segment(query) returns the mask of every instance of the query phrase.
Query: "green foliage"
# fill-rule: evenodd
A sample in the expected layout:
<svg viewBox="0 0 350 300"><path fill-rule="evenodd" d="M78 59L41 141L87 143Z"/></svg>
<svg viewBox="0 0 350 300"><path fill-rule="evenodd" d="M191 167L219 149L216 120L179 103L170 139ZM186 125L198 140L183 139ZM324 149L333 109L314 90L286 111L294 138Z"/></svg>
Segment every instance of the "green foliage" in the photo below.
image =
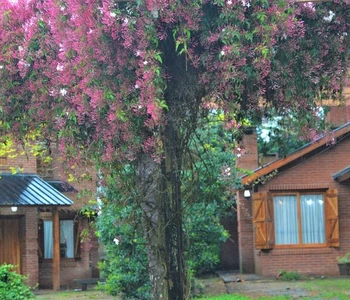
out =
<svg viewBox="0 0 350 300"><path fill-rule="evenodd" d="M266 110L266 116L258 127L259 138L258 141L259 153L266 155L278 153L279 158L289 154L309 142L316 139L319 135L325 131L329 126L325 121L326 109L316 108L314 110L294 112L286 110L283 112L279 112L273 109Z"/></svg>
<svg viewBox="0 0 350 300"><path fill-rule="evenodd" d="M147 253L142 228L140 227L142 218L140 209L133 205L129 205L122 207L116 203L108 203L103 206L97 224L99 232L100 240L105 246L105 259L100 265L102 274L106 279L106 284L100 287L110 294L135 299L149 299L150 288L148 274ZM138 225L135 220L139 220ZM128 219L130 223L125 222Z"/></svg>
<svg viewBox="0 0 350 300"><path fill-rule="evenodd" d="M301 279L301 275L297 272L292 271L288 271L282 270L280 273L280 274L279 278L284 281L294 281L299 280Z"/></svg>
<svg viewBox="0 0 350 300"><path fill-rule="evenodd" d="M220 223L220 208L216 202L206 204L202 202L193 205L186 211L184 223L186 232L187 232L188 249L186 253L187 263L194 276L197 276L215 271L219 263L220 256L220 243L224 241L228 238L228 234L224 229Z"/></svg>
<svg viewBox="0 0 350 300"><path fill-rule="evenodd" d="M336 292L347 293L349 290L349 279L347 278L343 279L343 278L333 278L329 279L319 279L309 280L301 283L303 287L310 291L315 292L322 292L326 291L329 293L338 293Z"/></svg>
<svg viewBox="0 0 350 300"><path fill-rule="evenodd" d="M14 266L9 264L5 264L0 266L0 299L4 300L8 300L33 299L34 296L29 287L25 285L26 277L22 275L15 273L17 272L12 271Z"/></svg>
<svg viewBox="0 0 350 300"><path fill-rule="evenodd" d="M344 256L338 257L337 258L338 263L342 264L346 263L350 263L350 252L346 253Z"/></svg>
<svg viewBox="0 0 350 300"><path fill-rule="evenodd" d="M182 172L182 182L185 241L185 257L190 275L195 276L212 272L218 267L220 255L220 244L228 238L228 234L220 223L221 216L231 212L232 203L231 190L226 188L236 184L236 176L234 162L235 157L232 151L224 151L226 146L229 150L233 139L231 135L223 130L220 115L210 116L210 125L202 126L196 132L195 138L191 140L190 146L185 155L185 166ZM150 290L149 281L146 244L141 211L136 181L135 167L131 164L123 168L116 167L111 177L106 178L105 187L102 197L102 209L98 219L97 227L101 242L106 246L106 259L101 265L102 272L106 279L106 285L101 286L107 292L113 295L122 294L126 297L133 298L148 299ZM233 171L222 175L223 166ZM123 183L117 186L115 182ZM109 201L104 201L104 197Z"/></svg>

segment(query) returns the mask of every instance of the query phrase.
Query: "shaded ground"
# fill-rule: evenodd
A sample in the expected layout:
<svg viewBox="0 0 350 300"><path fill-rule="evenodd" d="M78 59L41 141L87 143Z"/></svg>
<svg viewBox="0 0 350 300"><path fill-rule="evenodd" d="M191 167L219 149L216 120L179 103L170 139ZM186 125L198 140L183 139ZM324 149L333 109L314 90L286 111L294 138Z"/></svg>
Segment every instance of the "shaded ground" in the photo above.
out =
<svg viewBox="0 0 350 300"><path fill-rule="evenodd" d="M309 278L307 280L295 281L285 281L277 280L274 278L266 278L253 274L242 274L226 272L218 272L218 277L207 278L200 281L203 285L203 295L218 295L227 293L228 294L240 294L249 296L255 298L262 296L288 296L294 299L298 299L308 297L312 299L322 300L323 298L319 296L327 291L337 291L337 287L337 281L344 280L344 278L334 278L333 281L334 288L325 287L320 286L317 288L311 283L318 280ZM348 295L348 299L350 299L350 278L348 278L349 281L348 290L338 290L338 292Z"/></svg>
<svg viewBox="0 0 350 300"><path fill-rule="evenodd" d="M211 296L227 294L240 294L252 297L253 299L262 296L288 296L292 299L301 299L307 297L314 300L333 299L350 299L350 277L342 278L313 279L309 278L307 280L295 281L283 281L272 278L265 278L252 274L248 275L244 274L219 272L217 276L213 276L197 280L195 286L196 294L199 295ZM79 290L73 291L67 291L53 292L49 290L41 290L36 292L36 299L47 300L67 299L72 300L95 299L107 300L114 299L120 300L120 298L107 295L99 291L93 290L93 286L89 286L89 290L85 292ZM343 296L340 298L336 295L329 297L322 297L323 294L328 292L341 292Z"/></svg>
<svg viewBox="0 0 350 300"><path fill-rule="evenodd" d="M234 293L238 293L251 296L260 296L265 295L269 296L274 295L279 295L297 297L305 297L313 295L302 286L300 281L281 281L274 278L263 278L260 276L253 274L237 274L220 272L219 274L220 278L224 281L227 289L227 293L231 294Z"/></svg>
<svg viewBox="0 0 350 300"><path fill-rule="evenodd" d="M79 290L73 291L75 290L64 291L54 292L50 290L40 290L35 292L35 299L46 300L75 300L94 299L109 300L113 299L116 300L120 300L120 298L118 297L114 297L106 294L99 291L97 291L90 289L92 290L84 291Z"/></svg>

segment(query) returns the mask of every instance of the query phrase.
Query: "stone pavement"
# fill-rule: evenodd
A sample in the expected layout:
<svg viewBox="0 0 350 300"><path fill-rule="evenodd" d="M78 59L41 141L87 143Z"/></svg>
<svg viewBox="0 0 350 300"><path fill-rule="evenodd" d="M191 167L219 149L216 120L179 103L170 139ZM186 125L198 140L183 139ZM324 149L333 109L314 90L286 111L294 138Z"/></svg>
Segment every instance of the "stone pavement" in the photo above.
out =
<svg viewBox="0 0 350 300"><path fill-rule="evenodd" d="M305 289L301 287L299 281L279 281L274 278L270 278L264 277L254 274L240 274L234 271L232 272L223 272L221 271L216 273L225 284L226 290L228 294L238 293L255 297L260 296L267 296L278 295L289 296L292 298L301 298L311 296L311 294Z"/></svg>

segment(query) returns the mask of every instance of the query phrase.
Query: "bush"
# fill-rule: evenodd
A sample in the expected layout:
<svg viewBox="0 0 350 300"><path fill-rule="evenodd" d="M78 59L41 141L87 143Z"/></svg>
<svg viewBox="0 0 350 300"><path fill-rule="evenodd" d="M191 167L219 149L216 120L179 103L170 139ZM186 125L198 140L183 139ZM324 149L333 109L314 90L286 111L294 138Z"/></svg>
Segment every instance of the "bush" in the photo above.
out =
<svg viewBox="0 0 350 300"><path fill-rule="evenodd" d="M141 220L141 211L135 207L130 206L122 207L110 203L103 206L103 211L98 220L98 225L100 240L105 245L105 261L100 264L102 276L106 278L106 284L98 286L109 294L116 296L117 295L125 299L143 299L145 300L150 298L150 287L148 273L147 251L143 235L143 231L136 225L127 224L124 220L130 218L134 215L136 219ZM119 219L116 222L116 215Z"/></svg>
<svg viewBox="0 0 350 300"><path fill-rule="evenodd" d="M0 299L5 300L33 299L34 296L29 287L25 285L27 278L28 277L18 274L12 270L14 266L9 264L5 264L0 266Z"/></svg>
<svg viewBox="0 0 350 300"><path fill-rule="evenodd" d="M289 271L282 270L279 275L279 278L284 281L294 281L299 280L301 279L301 275L297 272Z"/></svg>
<svg viewBox="0 0 350 300"><path fill-rule="evenodd" d="M215 271L220 261L220 243L225 241L229 236L220 223L220 206L215 202L207 204L205 203L197 203L188 208L185 213L184 224L187 235L187 249L185 257L189 268L194 276L199 276L207 273L211 273Z"/></svg>

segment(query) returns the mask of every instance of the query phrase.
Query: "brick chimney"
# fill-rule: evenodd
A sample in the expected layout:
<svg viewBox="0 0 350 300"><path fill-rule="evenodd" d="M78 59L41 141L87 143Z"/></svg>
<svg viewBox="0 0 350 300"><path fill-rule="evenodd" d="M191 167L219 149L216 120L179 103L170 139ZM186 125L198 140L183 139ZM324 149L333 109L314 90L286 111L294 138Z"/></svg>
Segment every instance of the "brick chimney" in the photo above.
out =
<svg viewBox="0 0 350 300"><path fill-rule="evenodd" d="M259 167L258 144L256 128L252 126L243 128L243 134L242 138L237 147L243 149L241 156L237 155L236 166L243 169L252 170L250 171L254 170Z"/></svg>
<svg viewBox="0 0 350 300"><path fill-rule="evenodd" d="M350 122L350 83L344 88L343 95L346 101L343 103L339 103L339 101L327 100L322 100L321 104L330 108L330 111L327 113L326 118L326 122L327 122L331 123L333 128L335 128L345 124L345 123ZM350 74L350 69L349 72Z"/></svg>

